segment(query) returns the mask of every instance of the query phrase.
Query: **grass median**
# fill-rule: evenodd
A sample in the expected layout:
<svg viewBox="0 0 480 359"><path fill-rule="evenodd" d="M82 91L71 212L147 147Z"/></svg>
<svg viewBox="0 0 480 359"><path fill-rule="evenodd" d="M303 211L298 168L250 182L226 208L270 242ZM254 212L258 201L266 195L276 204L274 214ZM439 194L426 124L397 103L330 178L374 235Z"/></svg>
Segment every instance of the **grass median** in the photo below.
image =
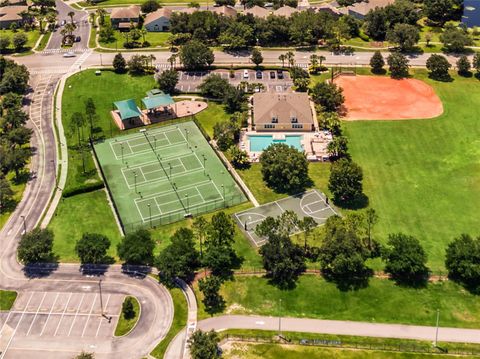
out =
<svg viewBox="0 0 480 359"><path fill-rule="evenodd" d="M124 301L124 304L127 300L131 300L133 305L133 310L134 314L132 318L126 319L123 312L120 315L115 331L114 336L123 336L128 334L136 325L141 313L140 305L138 301L135 297L127 296Z"/></svg>
<svg viewBox="0 0 480 359"><path fill-rule="evenodd" d="M0 311L7 311L11 309L15 301L17 296L17 291L0 290Z"/></svg>

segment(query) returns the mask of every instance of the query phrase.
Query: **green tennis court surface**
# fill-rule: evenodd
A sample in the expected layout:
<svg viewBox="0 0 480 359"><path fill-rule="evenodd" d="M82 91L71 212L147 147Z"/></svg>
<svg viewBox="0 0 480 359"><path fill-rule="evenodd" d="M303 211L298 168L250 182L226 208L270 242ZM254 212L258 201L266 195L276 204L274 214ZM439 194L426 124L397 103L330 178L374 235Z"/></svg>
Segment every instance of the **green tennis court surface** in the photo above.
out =
<svg viewBox="0 0 480 359"><path fill-rule="evenodd" d="M207 142L194 122L185 122L180 124L148 130L99 142L94 145L97 157L124 229L127 232L139 227L155 226L174 222L190 215L197 215L243 202L246 198L221 161Z"/></svg>

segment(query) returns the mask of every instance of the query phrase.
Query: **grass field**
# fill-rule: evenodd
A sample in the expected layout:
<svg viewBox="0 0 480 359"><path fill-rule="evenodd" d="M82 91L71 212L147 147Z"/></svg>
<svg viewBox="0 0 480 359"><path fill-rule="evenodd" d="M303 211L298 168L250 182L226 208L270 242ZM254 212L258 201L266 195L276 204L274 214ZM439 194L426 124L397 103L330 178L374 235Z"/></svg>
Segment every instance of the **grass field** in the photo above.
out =
<svg viewBox="0 0 480 359"><path fill-rule="evenodd" d="M244 343L242 342L229 345L230 348L223 353L222 357L229 359L240 358L247 359L272 359L276 358L291 359L302 359L306 358L317 359L332 359L336 358L353 359L403 359L450 358L450 355L410 353L400 353L396 352L333 348L315 347L296 345L264 344Z"/></svg>
<svg viewBox="0 0 480 359"><path fill-rule="evenodd" d="M480 209L480 130L480 81L474 78L463 78L453 74L454 81L446 83L433 81L427 78L426 71L415 71L415 77L423 80L432 85L444 104L444 114L432 120L388 121L361 121L344 123L344 127L353 159L362 166L364 173L364 189L370 200L370 205L375 208L380 218L375 230L376 237L383 241L388 233L403 232L416 236L420 239L429 256L429 264L434 271L444 269L444 251L447 244L456 236L462 233L469 233L475 236L480 234L477 214Z"/></svg>
<svg viewBox="0 0 480 359"><path fill-rule="evenodd" d="M74 250L76 241L86 232L100 233L105 235L111 240L111 246L107 254L117 259L116 252L116 246L121 239L120 233L117 226L111 209L108 204L105 191L99 190L93 192L85 193L62 199L57 208L54 216L49 225L55 236L53 249L55 254L59 256L61 262L79 262Z"/></svg>
<svg viewBox="0 0 480 359"><path fill-rule="evenodd" d="M138 301L135 297L127 296L124 301L128 299L126 298L131 298L133 301L133 309L135 313L134 317L130 319L126 319L123 314L124 313L120 313L119 321L118 322L115 331L114 335L117 336L122 336L128 334L135 326L140 316L140 309L141 311L140 305Z"/></svg>
<svg viewBox="0 0 480 359"><path fill-rule="evenodd" d="M52 32L48 31L43 35L43 36L37 48L35 49L38 51L43 51L47 45L51 36Z"/></svg>
<svg viewBox="0 0 480 359"><path fill-rule="evenodd" d="M222 286L221 293L226 301L226 312L230 314L254 314L271 316L302 317L386 323L397 323L435 326L436 309L440 310L440 326L475 328L480 327L480 302L477 296L471 294L452 282L431 283L424 289L413 289L396 286L392 281L381 279L372 279L368 287L357 291L347 292L340 292L335 285L313 275L304 275L300 279L296 288L285 292L270 285L265 278L248 276L236 277L234 281L227 282ZM195 287L199 306L199 318L210 317L204 310L201 293Z"/></svg>
<svg viewBox="0 0 480 359"><path fill-rule="evenodd" d="M27 52L33 49L40 36L40 32L35 30L31 31L26 31L19 29L15 32L20 33L24 32L27 36L28 40L24 47L20 52L20 53ZM1 30L0 31L0 37L6 37L10 38L11 42L10 46L8 47L6 51L10 53L15 53L15 51L12 42L13 37L14 33L12 30L8 29L3 29Z"/></svg>
<svg viewBox="0 0 480 359"><path fill-rule="evenodd" d="M8 173L7 178L10 182L11 187L14 192L12 205L4 208L0 214L0 230L8 220L11 214L15 209L17 204L21 201L26 185L26 181L21 181L18 183L13 182L14 173Z"/></svg>
<svg viewBox="0 0 480 359"><path fill-rule="evenodd" d="M17 292L14 291L0 290L0 311L6 311L10 310L14 303L17 296Z"/></svg>
<svg viewBox="0 0 480 359"><path fill-rule="evenodd" d="M166 350L169 344L178 333L185 327L187 323L188 313L188 307L186 299L181 289L177 288L168 289L172 297L174 306L174 315L173 319L172 324L167 334L163 340L158 344L150 354L152 357L159 359L163 359Z"/></svg>
<svg viewBox="0 0 480 359"><path fill-rule="evenodd" d="M162 127L145 132L118 137L95 144L95 150L126 232L138 227L154 227L183 219L185 215L197 215L227 206L232 206L247 200L242 192L207 142L194 122L186 122L176 125Z"/></svg>

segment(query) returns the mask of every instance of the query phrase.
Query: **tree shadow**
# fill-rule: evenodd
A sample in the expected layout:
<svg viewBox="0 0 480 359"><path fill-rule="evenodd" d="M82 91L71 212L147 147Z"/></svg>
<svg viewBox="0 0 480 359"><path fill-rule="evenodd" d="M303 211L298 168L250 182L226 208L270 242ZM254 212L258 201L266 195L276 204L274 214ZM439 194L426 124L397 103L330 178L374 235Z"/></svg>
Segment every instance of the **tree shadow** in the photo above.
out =
<svg viewBox="0 0 480 359"><path fill-rule="evenodd" d="M391 275L390 280L394 281L397 286L404 288L424 289L427 287L429 278L429 274L430 273L426 272L416 276L405 278L400 277Z"/></svg>
<svg viewBox="0 0 480 359"><path fill-rule="evenodd" d="M329 282L334 283L341 292L354 291L368 287L369 283L369 279L373 276L373 269L367 268L366 270L360 273L356 273L352 275L344 276L336 276L328 273L324 273L324 278Z"/></svg>
<svg viewBox="0 0 480 359"><path fill-rule="evenodd" d="M363 193L361 193L361 194L350 200L348 200L334 199L334 203L337 207L345 209L354 210L362 209L368 207L369 203L369 199L367 195Z"/></svg>
<svg viewBox="0 0 480 359"><path fill-rule="evenodd" d="M375 75L382 75L380 76L386 75L387 71L387 70L383 68L378 70L371 69L371 71L370 72Z"/></svg>
<svg viewBox="0 0 480 359"><path fill-rule="evenodd" d="M449 75L451 74L443 75L437 75L430 73L429 72L428 77L431 79L436 81L448 83L449 82L453 82L454 78Z"/></svg>
<svg viewBox="0 0 480 359"><path fill-rule="evenodd" d="M474 77L478 80L480 80L480 72L476 72L478 73L475 73Z"/></svg>
<svg viewBox="0 0 480 359"><path fill-rule="evenodd" d="M92 264L84 263L86 264L81 264L80 268L80 272L84 275L101 276L105 274L112 263L113 265L115 262L114 258L109 256L105 256L101 264Z"/></svg>
<svg viewBox="0 0 480 359"><path fill-rule="evenodd" d="M466 78L472 78L474 75L472 71L469 71L465 72L458 72L458 75L463 77Z"/></svg>
<svg viewBox="0 0 480 359"><path fill-rule="evenodd" d="M142 279L144 278L152 272L152 267L140 265L136 265L122 264L121 269L122 273L133 278Z"/></svg>
<svg viewBox="0 0 480 359"><path fill-rule="evenodd" d="M55 256L51 258L55 260L47 263L30 263L25 265L22 270L23 270L25 276L30 279L47 277L57 270L59 265L57 260L59 259Z"/></svg>

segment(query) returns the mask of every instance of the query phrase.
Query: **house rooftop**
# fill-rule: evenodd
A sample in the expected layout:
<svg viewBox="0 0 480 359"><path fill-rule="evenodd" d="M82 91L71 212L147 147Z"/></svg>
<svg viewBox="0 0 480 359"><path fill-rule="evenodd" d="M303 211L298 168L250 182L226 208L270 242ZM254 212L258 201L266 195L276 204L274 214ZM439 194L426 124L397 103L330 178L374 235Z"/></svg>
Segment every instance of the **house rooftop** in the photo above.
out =
<svg viewBox="0 0 480 359"><path fill-rule="evenodd" d="M160 18L164 17L168 19L170 19L170 18L172 14L172 10L167 8L161 8L147 15L146 16L144 20L144 25L147 25L154 21L158 20Z"/></svg>
<svg viewBox="0 0 480 359"><path fill-rule="evenodd" d="M382 8L395 2L395 0L369 0L368 2L364 2L356 3L355 4L348 7L348 9L364 16L371 10L375 9L377 7Z"/></svg>
<svg viewBox="0 0 480 359"><path fill-rule="evenodd" d="M274 11L274 15L279 16L283 16L287 18L291 17L293 14L299 12L299 10L289 6L283 6Z"/></svg>
<svg viewBox="0 0 480 359"><path fill-rule="evenodd" d="M6 6L4 7L0 7L0 21L10 21L21 20L22 18L21 13L28 10L28 6Z"/></svg>
<svg viewBox="0 0 480 359"><path fill-rule="evenodd" d="M233 17L237 15L237 11L232 7L228 6L222 6L218 7L213 7L211 11L218 14L219 15L221 15L229 17Z"/></svg>
<svg viewBox="0 0 480 359"><path fill-rule="evenodd" d="M132 5L128 7L117 8L113 8L110 17L112 19L116 19L135 18L139 18L140 14L140 7L135 5Z"/></svg>
<svg viewBox="0 0 480 359"><path fill-rule="evenodd" d="M270 123L289 124L293 122L292 119L299 123L306 124L314 124L313 116L311 110L309 96L305 93L283 93L279 94L265 93L255 93L253 96L253 111L255 124L265 124Z"/></svg>
<svg viewBox="0 0 480 359"><path fill-rule="evenodd" d="M250 14L254 16L255 17L262 18L266 18L269 16L270 12L270 11L262 7L255 5L254 7L246 9L244 12L246 14Z"/></svg>

